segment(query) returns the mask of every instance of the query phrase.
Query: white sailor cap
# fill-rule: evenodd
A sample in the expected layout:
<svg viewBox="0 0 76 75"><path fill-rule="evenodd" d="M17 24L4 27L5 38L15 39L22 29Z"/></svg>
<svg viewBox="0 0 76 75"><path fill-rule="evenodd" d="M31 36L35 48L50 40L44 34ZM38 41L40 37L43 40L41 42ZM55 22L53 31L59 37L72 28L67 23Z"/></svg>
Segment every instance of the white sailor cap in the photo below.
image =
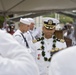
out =
<svg viewBox="0 0 76 75"><path fill-rule="evenodd" d="M26 18L20 18L20 22L24 24L29 25L31 24L29 20Z"/></svg>
<svg viewBox="0 0 76 75"><path fill-rule="evenodd" d="M58 23L59 25L59 20L58 20L54 18L46 17L47 18L43 18L44 26L45 27L48 29L54 29L55 28Z"/></svg>
<svg viewBox="0 0 76 75"><path fill-rule="evenodd" d="M32 18L28 18L28 19L31 23L35 23L34 19Z"/></svg>

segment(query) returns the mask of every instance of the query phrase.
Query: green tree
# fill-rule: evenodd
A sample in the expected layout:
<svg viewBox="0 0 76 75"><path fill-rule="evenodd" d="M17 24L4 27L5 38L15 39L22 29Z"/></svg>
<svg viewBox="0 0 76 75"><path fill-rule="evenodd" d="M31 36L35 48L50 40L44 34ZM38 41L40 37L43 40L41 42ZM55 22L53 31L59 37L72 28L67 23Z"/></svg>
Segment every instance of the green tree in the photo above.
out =
<svg viewBox="0 0 76 75"><path fill-rule="evenodd" d="M64 24L68 22L74 22L73 19L73 18L63 15L60 14L59 17L60 23L64 23ZM51 13L49 14L42 16L44 17L50 17L55 18L55 13Z"/></svg>
<svg viewBox="0 0 76 75"><path fill-rule="evenodd" d="M0 16L0 28L4 27L3 26L4 18L3 16Z"/></svg>
<svg viewBox="0 0 76 75"><path fill-rule="evenodd" d="M73 18L63 15L60 15L60 23L64 23L64 24L68 22L74 22L73 19Z"/></svg>

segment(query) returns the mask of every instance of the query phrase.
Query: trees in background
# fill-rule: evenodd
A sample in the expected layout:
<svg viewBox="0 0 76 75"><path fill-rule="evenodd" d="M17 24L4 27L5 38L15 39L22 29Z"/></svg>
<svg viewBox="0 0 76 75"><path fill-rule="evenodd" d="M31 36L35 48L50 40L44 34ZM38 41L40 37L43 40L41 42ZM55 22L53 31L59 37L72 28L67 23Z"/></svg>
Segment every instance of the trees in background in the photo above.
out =
<svg viewBox="0 0 76 75"><path fill-rule="evenodd" d="M60 23L62 23L66 24L68 22L74 22L73 19L73 18L63 15L59 14L58 19L59 17ZM51 17L55 18L57 16L55 14L57 13L52 13L50 14L44 15L44 17Z"/></svg>

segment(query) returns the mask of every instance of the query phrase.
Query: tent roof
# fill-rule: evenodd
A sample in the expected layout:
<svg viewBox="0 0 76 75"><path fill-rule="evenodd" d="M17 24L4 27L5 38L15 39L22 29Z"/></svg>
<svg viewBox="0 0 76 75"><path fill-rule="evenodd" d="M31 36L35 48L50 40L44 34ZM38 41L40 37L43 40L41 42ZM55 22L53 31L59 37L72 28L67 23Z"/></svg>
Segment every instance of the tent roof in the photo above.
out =
<svg viewBox="0 0 76 75"><path fill-rule="evenodd" d="M76 0L0 0L0 14L7 14L16 13L20 13L24 14L22 13L34 12L43 11L44 12L50 10L51 11L55 11L60 10L58 11L63 10L69 10L76 9Z"/></svg>

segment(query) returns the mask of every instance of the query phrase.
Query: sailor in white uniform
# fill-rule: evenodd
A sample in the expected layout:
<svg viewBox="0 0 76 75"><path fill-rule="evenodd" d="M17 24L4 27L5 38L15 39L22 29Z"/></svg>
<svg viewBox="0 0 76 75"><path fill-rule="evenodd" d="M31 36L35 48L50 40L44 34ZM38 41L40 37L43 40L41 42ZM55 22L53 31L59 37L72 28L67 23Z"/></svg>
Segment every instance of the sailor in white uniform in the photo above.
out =
<svg viewBox="0 0 76 75"><path fill-rule="evenodd" d="M30 22L29 21L27 18L21 18L20 21L19 25L19 29L13 34L13 36L20 44L26 48L29 48L28 40L27 40L25 36L27 36L27 32L29 29ZM29 49L27 50L31 51Z"/></svg>
<svg viewBox="0 0 76 75"><path fill-rule="evenodd" d="M30 28L29 32L32 39L32 40L36 40L35 39L40 37L40 32L41 34L40 30L41 32L40 28L36 28L35 26L35 22L33 18L29 18L27 19L31 22L30 27Z"/></svg>
<svg viewBox="0 0 76 75"><path fill-rule="evenodd" d="M56 20L55 22L56 18L55 20L50 18L44 18L43 23L44 21L44 24L42 28L42 33L43 31L42 36L40 39L40 40L41 41L37 40L40 41L34 44L36 48L35 51L35 55L36 57L35 58L37 63L39 67L40 73L40 75L48 75L49 64L51 60L51 58L53 55L54 54L59 51L65 48L66 48L66 44L63 39L57 39L54 34L56 25L57 25Z"/></svg>
<svg viewBox="0 0 76 75"><path fill-rule="evenodd" d="M0 75L39 75L39 71L34 59L33 58L27 51L27 49L22 46L9 34L1 30L0 31Z"/></svg>
<svg viewBox="0 0 76 75"><path fill-rule="evenodd" d="M34 19L30 18L27 19L30 21L29 31L26 33L30 36L27 37L31 39L28 40L34 40L35 38L33 34L33 31L35 23Z"/></svg>
<svg viewBox="0 0 76 75"><path fill-rule="evenodd" d="M55 54L52 58L50 65L49 71L49 75L76 75L76 46L71 46L73 47L70 47L62 51Z"/></svg>
<svg viewBox="0 0 76 75"><path fill-rule="evenodd" d="M29 45L29 49L32 51L30 53L33 55L35 47L34 47L33 43L35 42L36 38L35 37L37 36L38 32L38 30L34 28L35 22L33 18L26 18L30 21L29 30L30 31L26 31L28 32L24 34L24 36L26 39Z"/></svg>

